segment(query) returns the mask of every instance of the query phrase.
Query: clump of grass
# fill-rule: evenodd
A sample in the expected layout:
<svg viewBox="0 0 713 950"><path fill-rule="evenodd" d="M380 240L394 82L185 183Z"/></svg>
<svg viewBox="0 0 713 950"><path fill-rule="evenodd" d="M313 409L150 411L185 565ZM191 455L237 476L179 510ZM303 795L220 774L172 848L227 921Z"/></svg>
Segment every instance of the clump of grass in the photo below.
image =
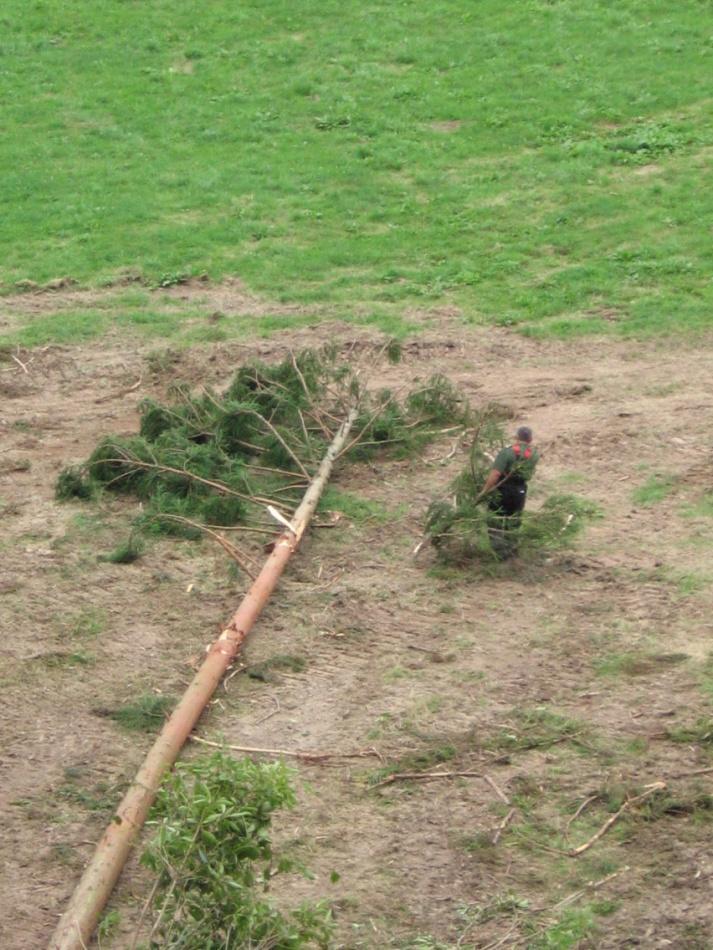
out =
<svg viewBox="0 0 713 950"><path fill-rule="evenodd" d="M596 935L598 929L593 911L589 908L565 909L558 921L548 926L545 930L533 935L527 945L532 950L567 950L582 945L583 941L590 940Z"/></svg>
<svg viewBox="0 0 713 950"><path fill-rule="evenodd" d="M639 654L638 653L612 653L597 660L595 664L596 673L603 676L635 676L651 674L661 669L684 662L690 657L686 654L681 653L661 654Z"/></svg>
<svg viewBox="0 0 713 950"><path fill-rule="evenodd" d="M70 667L92 666L96 661L95 655L82 650L69 652L59 651L53 651L45 654L39 658L44 665L50 669L59 669Z"/></svg>
<svg viewBox="0 0 713 950"><path fill-rule="evenodd" d="M98 714L105 715L127 730L134 731L152 732L158 730L175 704L175 700L169 696L149 694L145 694L135 700L115 709L107 710L96 710Z"/></svg>
<svg viewBox="0 0 713 950"><path fill-rule="evenodd" d="M133 563L142 557L146 547L145 542L133 531L126 541L117 546L114 550L105 555L100 556L99 560L117 564L126 564Z"/></svg>
<svg viewBox="0 0 713 950"><path fill-rule="evenodd" d="M693 743L705 746L713 747L713 720L707 717L701 717L694 724L686 726L675 727L668 730L667 735L671 741L683 743Z"/></svg>
<svg viewBox="0 0 713 950"><path fill-rule="evenodd" d="M430 744L415 752L409 753L381 768L372 771L368 778L368 784L373 786L397 773L425 772L437 765L454 759L458 753L457 748L451 742Z"/></svg>
<svg viewBox="0 0 713 950"><path fill-rule="evenodd" d="M261 662L250 665L247 669L247 674L250 678L266 682L271 681L273 672L282 670L297 673L304 671L307 665L306 661L303 657L289 654L277 654Z"/></svg>
<svg viewBox="0 0 713 950"><path fill-rule="evenodd" d="M111 811L116 806L115 797L116 787L103 782L98 783L90 790L83 787L73 780L69 780L57 788L56 793L57 797L66 802L83 807L86 811L105 813Z"/></svg>
<svg viewBox="0 0 713 950"><path fill-rule="evenodd" d="M97 486L80 466L69 466L62 470L57 480L55 488L55 496L58 501L65 501L75 498L86 500L93 498L96 494Z"/></svg>
<svg viewBox="0 0 713 950"><path fill-rule="evenodd" d="M71 640L85 640L95 639L105 629L107 620L106 613L102 608L91 606L83 609L62 621L63 636Z"/></svg>
<svg viewBox="0 0 713 950"><path fill-rule="evenodd" d="M547 748L564 741L572 741L589 732L585 724L563 716L544 707L538 707L533 709L516 709L511 713L512 727L501 729L487 744L488 748L504 751L525 751L536 748Z"/></svg>
<svg viewBox="0 0 713 950"><path fill-rule="evenodd" d="M656 504L662 501L666 498L675 490L677 482L673 476L661 473L651 474L644 484L635 489L632 494L632 499L637 506L648 507Z"/></svg>
<svg viewBox="0 0 713 950"><path fill-rule="evenodd" d="M390 512L384 505L376 501L360 498L352 493L346 492L331 486L327 486L320 500L319 510L340 512L352 521L359 524L371 521L384 522L390 519Z"/></svg>

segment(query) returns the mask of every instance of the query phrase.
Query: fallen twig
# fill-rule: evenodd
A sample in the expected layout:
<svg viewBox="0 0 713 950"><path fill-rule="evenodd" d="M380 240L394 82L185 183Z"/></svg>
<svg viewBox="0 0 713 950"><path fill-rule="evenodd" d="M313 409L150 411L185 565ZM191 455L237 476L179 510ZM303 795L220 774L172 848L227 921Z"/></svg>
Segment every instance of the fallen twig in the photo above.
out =
<svg viewBox="0 0 713 950"><path fill-rule="evenodd" d="M485 778L481 772L469 771L453 771L449 772L412 772L394 773L381 781L371 786L371 788L377 788L397 781L408 780L425 780L449 778L460 777L472 777Z"/></svg>
<svg viewBox="0 0 713 950"><path fill-rule="evenodd" d="M648 786L642 794L626 800L619 810L609 818L593 836L583 844L564 853L571 857L577 857L592 847L596 842L602 838L619 819L624 814L633 806L639 804L657 792L663 790L667 787L665 782L657 782Z"/></svg>
<svg viewBox="0 0 713 950"><path fill-rule="evenodd" d="M279 712L281 708L279 701L276 696L272 696L271 699L275 704L275 708L270 712L255 722L255 725L258 725L266 721L271 718Z"/></svg>
<svg viewBox="0 0 713 950"><path fill-rule="evenodd" d="M137 381L129 387L123 390L100 397L94 400L95 404L99 404L109 402L115 399L122 398L137 390L141 385L143 381L143 375L141 375Z"/></svg>
<svg viewBox="0 0 713 950"><path fill-rule="evenodd" d="M565 834L571 825L582 813L586 808L600 797L598 793L589 797L583 802L579 806L574 815L569 818L566 825Z"/></svg>
<svg viewBox="0 0 713 950"><path fill-rule="evenodd" d="M424 653L435 656L439 656L441 655L440 651L427 648L418 645L412 644L407 644L407 648L416 651Z"/></svg>
<svg viewBox="0 0 713 950"><path fill-rule="evenodd" d="M233 745L215 742L191 734L190 739L194 742L216 748L253 754L257 754L292 757L308 762L317 763L323 760L337 758L353 758L380 757L378 752L372 749L353 752L317 752L297 751L269 748L261 748Z"/></svg>
<svg viewBox="0 0 713 950"><path fill-rule="evenodd" d="M26 364L21 361L18 356L14 354L10 354L12 358L22 370L25 374L29 374L29 372Z"/></svg>
<svg viewBox="0 0 713 950"><path fill-rule="evenodd" d="M516 808L511 808L496 829L492 839L492 844L496 846L504 830L516 814Z"/></svg>
<svg viewBox="0 0 713 950"><path fill-rule="evenodd" d="M427 542L427 536L424 535L414 548L412 554L415 558L419 554L421 550Z"/></svg>
<svg viewBox="0 0 713 950"><path fill-rule="evenodd" d="M671 779L677 779L687 777L691 777L704 774L708 774L713 773L713 767L707 767L709 768L704 768L690 771L686 771L674 774L668 777Z"/></svg>
<svg viewBox="0 0 713 950"><path fill-rule="evenodd" d="M506 805L510 805L511 802L507 795L503 792L491 777L487 775L483 775L484 780L493 790L496 794Z"/></svg>
<svg viewBox="0 0 713 950"><path fill-rule="evenodd" d="M556 911L574 902L586 894L590 892L598 889L620 875L625 873L630 870L629 866L626 866L597 881L591 881L586 884L585 887L571 894L550 908L552 912Z"/></svg>

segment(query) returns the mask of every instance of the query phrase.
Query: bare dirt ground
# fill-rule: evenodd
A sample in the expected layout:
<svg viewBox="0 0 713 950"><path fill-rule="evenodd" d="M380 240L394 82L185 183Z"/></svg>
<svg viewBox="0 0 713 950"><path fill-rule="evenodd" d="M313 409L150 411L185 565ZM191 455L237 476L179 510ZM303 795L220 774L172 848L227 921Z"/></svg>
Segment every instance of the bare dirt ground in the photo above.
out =
<svg viewBox="0 0 713 950"><path fill-rule="evenodd" d="M711 948L711 776L711 745L699 720L710 721L711 578L713 550L710 546L713 425L709 344L591 340L569 343L531 341L501 329L467 329L447 319L405 346L403 362L387 371L388 382L406 382L442 371L461 384L475 404L498 400L534 427L544 456L529 502L535 508L552 491L575 491L604 509L571 551L482 571L438 571L428 550L412 558L425 508L464 464L464 447L447 436L415 458L342 468L334 484L373 502L373 516L311 533L243 653L248 665L286 653L305 664L301 671L276 670L263 681L236 674L219 694L201 725L201 736L234 744L294 750L375 751L375 757L295 765L299 772L299 806L276 820L276 837L315 871L315 880L285 879L275 889L281 902L326 896L336 908L337 947L498 946ZM140 397L165 394L171 381L224 384L245 355L282 356L286 347L376 339L365 331L325 324L252 344L226 343L156 355L117 338L79 347L47 347L0 363L0 458L2 682L0 946L6 950L43 948L122 790L151 742L150 736L124 732L103 712L145 692L180 695L197 657L232 613L246 584L208 543L158 541L133 565L116 565L97 560L124 538L135 506L112 498L97 505L55 503L53 482L63 465L84 459L104 433L134 431ZM112 901L120 922L102 946L127 947L150 883L133 862ZM628 813L578 858L561 853L588 841L626 800L659 780L668 790ZM430 771L476 771L486 776L373 785L389 771L412 768L415 753ZM661 500L637 505L632 494L657 472L671 478Z"/></svg>

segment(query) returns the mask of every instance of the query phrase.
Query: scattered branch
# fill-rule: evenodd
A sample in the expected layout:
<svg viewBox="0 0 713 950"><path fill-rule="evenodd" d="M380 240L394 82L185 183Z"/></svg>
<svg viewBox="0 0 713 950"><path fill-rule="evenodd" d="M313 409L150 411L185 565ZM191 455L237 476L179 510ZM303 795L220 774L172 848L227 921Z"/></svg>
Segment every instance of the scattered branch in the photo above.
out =
<svg viewBox="0 0 713 950"><path fill-rule="evenodd" d="M107 463L131 465L138 469L157 471L181 476L209 487L221 494L226 494L249 502L270 504L290 510L289 506L275 500L258 495L251 495L239 492L223 483L208 479L184 469L165 465L155 462L146 462L125 452L122 456L115 458L101 458L93 463L89 463L90 467ZM120 474L107 485L133 474L133 470ZM112 446L120 451L120 447Z"/></svg>
<svg viewBox="0 0 713 950"><path fill-rule="evenodd" d="M484 780L493 790L500 799L507 805L511 804L509 797L503 792L491 777L487 775L483 775Z"/></svg>
<svg viewBox="0 0 713 950"><path fill-rule="evenodd" d="M591 881L586 884L585 887L571 894L556 904L551 909L552 912L557 911L566 906L574 902L586 894L596 890L608 883L612 880L630 870L629 865L618 870L597 881Z"/></svg>
<svg viewBox="0 0 713 950"><path fill-rule="evenodd" d="M492 844L496 846L504 830L512 820L516 813L516 808L511 808L496 829L492 839Z"/></svg>
<svg viewBox="0 0 713 950"><path fill-rule="evenodd" d="M416 780L426 780L450 778L461 777L470 777L485 778L481 772L469 771L450 771L448 772L412 772L394 773L377 783L371 786L371 788L377 788L397 781Z"/></svg>
<svg viewBox="0 0 713 950"><path fill-rule="evenodd" d="M242 411L254 416L262 422L270 431L274 435L308 481L312 478L298 457L273 424L264 416L258 411L248 407L242 407Z"/></svg>
<svg viewBox="0 0 713 950"><path fill-rule="evenodd" d="M574 815L569 818L566 825L565 833L567 833L572 823L583 813L586 808L600 797L598 793L589 797L583 802L579 806Z"/></svg>
<svg viewBox="0 0 713 950"><path fill-rule="evenodd" d="M10 354L15 363L20 367L25 374L30 374L26 364L21 361L18 356L14 354Z"/></svg>
<svg viewBox="0 0 713 950"><path fill-rule="evenodd" d="M297 751L269 748L260 748L225 744L212 741L191 735L190 739L195 742L212 747L251 754L258 754L276 756L285 756L299 759L307 763L317 764L324 760L338 758L355 758L380 757L376 750L361 750L354 752L315 752Z"/></svg>
<svg viewBox="0 0 713 950"><path fill-rule="evenodd" d="M99 404L109 402L113 400L122 398L137 390L141 385L143 381L143 375L141 375L137 381L129 387L123 390L100 397L94 400L95 404Z"/></svg>
<svg viewBox="0 0 713 950"><path fill-rule="evenodd" d="M578 857L589 849L606 834L617 821L628 811L634 806L639 804L656 793L663 790L667 787L665 782L660 781L647 786L644 792L637 796L626 800L619 810L609 818L593 836L583 844L564 853L571 857Z"/></svg>
<svg viewBox="0 0 713 950"><path fill-rule="evenodd" d="M251 579L255 580L256 576L254 566L250 566L247 562L252 560L250 556L239 550L236 546L210 527L182 516L166 513L156 513L152 518L167 520L182 524L203 532L216 541Z"/></svg>
<svg viewBox="0 0 713 950"><path fill-rule="evenodd" d="M676 779L701 775L713 773L713 767L707 767L709 768L704 768L690 771L686 771L674 774L670 776L669 775L669 779Z"/></svg>

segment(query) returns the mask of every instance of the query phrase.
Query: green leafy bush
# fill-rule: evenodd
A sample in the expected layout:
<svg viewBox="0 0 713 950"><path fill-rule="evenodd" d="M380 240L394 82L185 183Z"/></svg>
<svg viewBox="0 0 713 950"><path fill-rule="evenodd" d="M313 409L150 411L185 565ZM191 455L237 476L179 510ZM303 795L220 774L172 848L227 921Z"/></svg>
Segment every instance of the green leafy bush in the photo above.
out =
<svg viewBox="0 0 713 950"><path fill-rule="evenodd" d="M255 763L248 759L238 760L221 751L199 761L179 764L162 786L150 822L156 831L141 860L158 876L153 902L158 911L151 946L189 950L240 950L247 947L269 947L279 950L328 946L332 930L331 914L326 904L303 905L286 913L276 908L264 897L275 875L299 869L291 859L275 856L270 837L271 818L275 810L294 807L295 801L291 772L283 763Z"/></svg>

